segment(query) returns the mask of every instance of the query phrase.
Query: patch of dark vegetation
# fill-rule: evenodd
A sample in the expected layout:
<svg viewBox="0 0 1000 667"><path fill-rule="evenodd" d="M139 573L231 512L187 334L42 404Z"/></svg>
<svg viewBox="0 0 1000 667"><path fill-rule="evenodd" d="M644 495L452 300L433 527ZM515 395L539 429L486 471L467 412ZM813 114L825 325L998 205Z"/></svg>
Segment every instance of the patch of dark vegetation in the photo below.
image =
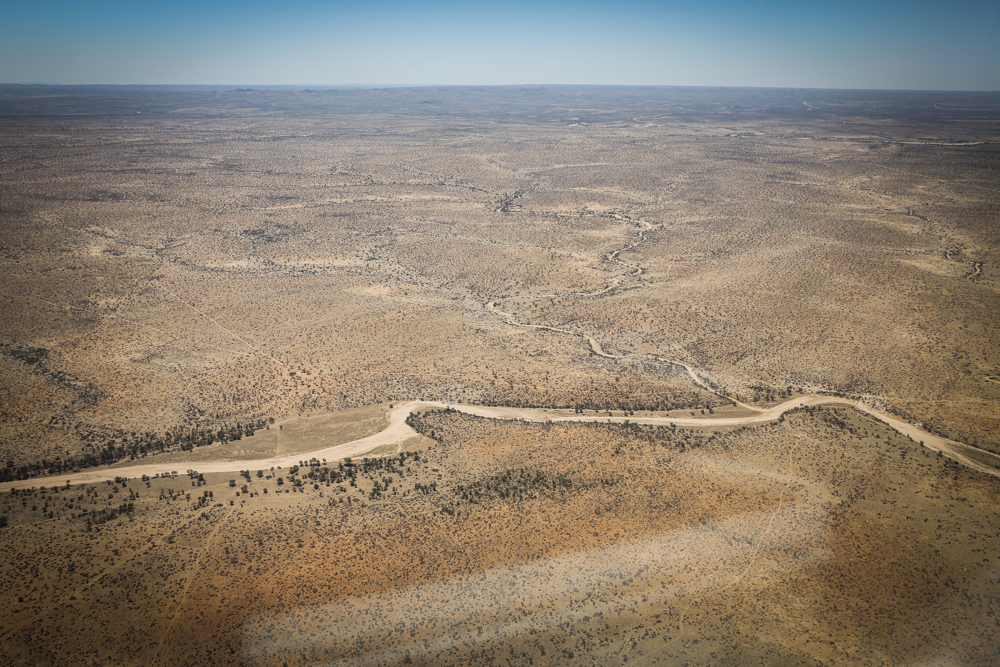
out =
<svg viewBox="0 0 1000 667"><path fill-rule="evenodd" d="M598 484L613 485L613 480L603 480L599 482L585 482L565 472L549 473L539 469L530 471L523 468L516 471L510 470L465 484L459 484L453 488L453 499L440 505L440 512L453 516L459 513L462 503L476 505L493 501L512 502L519 502L545 498L553 500L565 500L567 494L594 487Z"/></svg>
<svg viewBox="0 0 1000 667"><path fill-rule="evenodd" d="M42 376L60 386L77 394L77 399L65 407L62 411L63 415L73 413L96 404L103 395L102 391L96 386L90 383L85 383L75 376L66 372L49 366L49 351L45 348L0 344L0 354L22 362L29 368L32 373Z"/></svg>
<svg viewBox="0 0 1000 667"><path fill-rule="evenodd" d="M41 363L48 358L48 350L44 348L21 346L17 346L6 344L0 344L0 353L11 358L16 359L30 366L35 366Z"/></svg>
<svg viewBox="0 0 1000 667"><path fill-rule="evenodd" d="M709 435L690 429L678 428L674 425L655 425L631 423L609 423L594 421L590 422L566 422L559 425L569 428L595 430L635 442L641 442L663 448L675 449L681 452L702 446L714 441L717 436ZM472 426L487 426L496 421L489 418L471 415L449 408L410 414L406 423L419 433L437 441L447 443L450 438L464 438ZM536 428L542 424L527 422L520 422L527 428ZM616 455L622 452L622 448L616 448L611 455ZM710 427L711 423L706 421L706 426Z"/></svg>
<svg viewBox="0 0 1000 667"><path fill-rule="evenodd" d="M322 487L329 488L332 494L345 494L351 489L359 490L364 485L369 500L377 500L389 495L399 495L405 477L415 475L422 462L420 453L406 451L387 458L365 458L357 463L349 457L337 463L336 467L328 467L325 460L311 459L292 466L279 476L275 473L268 475L262 470L257 471L256 476L258 480L275 476L279 494L286 485L292 490L302 492L311 488L317 491ZM247 482L240 489L242 493L249 493L248 485L253 477L249 469L240 472ZM417 483L415 489L425 494L437 491L436 482L422 489L423 484ZM233 479L229 485L237 486Z"/></svg>
<svg viewBox="0 0 1000 667"><path fill-rule="evenodd" d="M92 530L93 526L103 524L113 520L121 516L131 516L134 511L134 503L123 503L116 507L96 510L86 516L87 531Z"/></svg>
<svg viewBox="0 0 1000 667"><path fill-rule="evenodd" d="M254 243L274 243L283 240L288 234L281 232L272 230L256 228L257 229L246 229L241 232L241 236L249 240Z"/></svg>
<svg viewBox="0 0 1000 667"><path fill-rule="evenodd" d="M209 428L196 426L180 426L172 428L161 434L150 432L141 433L116 431L117 436L107 440L103 443L86 442L84 446L85 452L78 456L58 457L20 464L8 460L0 472L0 481L6 482L30 479L34 477L76 472L82 469L111 464L174 451L190 451L195 448L237 440L254 435L256 431L267 428L274 421L273 417L249 422L222 425L217 428ZM92 433L85 436L85 440L93 440L97 435Z"/></svg>
<svg viewBox="0 0 1000 667"><path fill-rule="evenodd" d="M465 485L459 484L452 492L461 499L474 504L493 499L512 500L533 499L538 495L570 491L583 486L578 479L575 483L569 473L546 474L543 470L528 471L523 467L518 471L509 470L482 480L478 480Z"/></svg>

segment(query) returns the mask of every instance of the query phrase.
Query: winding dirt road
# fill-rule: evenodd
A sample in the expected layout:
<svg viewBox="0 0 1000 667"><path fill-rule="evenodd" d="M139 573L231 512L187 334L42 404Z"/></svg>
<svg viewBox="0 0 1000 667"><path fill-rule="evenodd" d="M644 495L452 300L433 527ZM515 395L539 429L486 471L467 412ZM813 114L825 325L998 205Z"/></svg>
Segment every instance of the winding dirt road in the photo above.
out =
<svg viewBox="0 0 1000 667"><path fill-rule="evenodd" d="M749 416L700 419L661 417L608 417L567 414L566 411L450 404L433 401L413 401L397 405L388 412L386 428L371 436L315 451L265 459L230 461L149 462L126 467L90 469L82 472L13 482L0 483L0 492L27 486L97 483L116 476L139 477L196 469L201 473L233 472L292 466L313 458L330 462L367 455L379 449L394 448L397 452L404 442L420 435L406 424L407 417L414 412L432 408L451 408L467 414L494 419L519 420L538 423L553 422L576 422L629 423L710 429L717 426L737 426L757 424L776 420L789 411L800 407L826 405L845 405L853 407L872 416L933 451L939 452L978 472L1000 477L1000 457L980 449L938 436L889 416L866 405L844 398L820 395L805 395L787 401L768 410L764 410L724 397L742 407L758 413ZM505 318L510 325L584 338L595 355L611 360L624 358L606 352L594 338L575 332L545 325L520 324L512 314L500 311L491 300L486 305L486 310ZM660 362L684 368L695 385L718 395L693 369L684 363L654 357Z"/></svg>
<svg viewBox="0 0 1000 667"><path fill-rule="evenodd" d="M491 419L524 421L538 423L592 422L607 423L628 423L710 429L719 426L737 426L758 424L776 420L789 411L799 407L829 405L846 405L871 415L933 451L939 451L967 467L989 475L1000 476L1000 457L967 445L940 437L845 398L816 395L805 395L787 401L768 410L757 410L757 414L741 417L703 418L643 417L611 417L568 414L564 411L453 404L430 401L412 401L397 405L387 413L388 425L382 431L367 437L315 451L274 458L236 461L199 461L164 463L149 462L126 467L92 469L81 472L14 482L0 483L0 492L27 486L98 483L117 476L135 477L196 469L201 473L233 472L292 466L312 458L334 462L349 457L360 457L384 447L396 447L419 434L406 424L406 418L414 412L434 408L450 408L468 414Z"/></svg>

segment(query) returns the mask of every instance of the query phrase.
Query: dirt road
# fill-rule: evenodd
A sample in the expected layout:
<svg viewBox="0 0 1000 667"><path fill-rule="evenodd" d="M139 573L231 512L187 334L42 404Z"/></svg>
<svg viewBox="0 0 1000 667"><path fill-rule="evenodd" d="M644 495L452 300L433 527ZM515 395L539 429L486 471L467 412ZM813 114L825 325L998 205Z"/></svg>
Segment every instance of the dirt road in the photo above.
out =
<svg viewBox="0 0 1000 667"><path fill-rule="evenodd" d="M1000 476L1000 457L967 445L939 437L848 399L829 396L807 395L791 399L773 408L746 417L700 418L647 417L611 417L570 414L566 411L451 404L432 401L412 401L395 406L387 414L388 425L382 431L367 437L316 451L266 459L235 461L199 461L164 463L152 462L117 468L96 468L77 473L13 482L0 483L0 491L33 486L96 483L118 476L135 477L168 474L176 470L181 475L188 469L195 469L201 473L233 472L288 467L313 458L334 462L348 457L357 458L384 447L399 447L407 440L419 435L405 423L411 413L424 409L448 407L472 415L494 419L519 420L538 423L553 422L574 422L629 423L704 428L749 425L773 421L790 410L801 407L825 405L846 405L867 413L933 451L939 451L960 463L985 474Z"/></svg>

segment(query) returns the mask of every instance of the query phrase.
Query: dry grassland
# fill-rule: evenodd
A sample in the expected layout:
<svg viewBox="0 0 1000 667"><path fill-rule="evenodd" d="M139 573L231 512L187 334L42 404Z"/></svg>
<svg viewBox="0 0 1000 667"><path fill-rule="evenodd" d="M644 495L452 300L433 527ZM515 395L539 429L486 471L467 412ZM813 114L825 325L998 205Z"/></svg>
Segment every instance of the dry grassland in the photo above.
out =
<svg viewBox="0 0 1000 667"><path fill-rule="evenodd" d="M4 616L0 642L13 664L205 664L559 664L790 663L991 664L996 657L1000 594L994 559L1000 539L997 480L965 471L850 408L823 408L791 414L781 422L727 433L614 424L522 424L444 412L425 413L413 423L436 440L423 453L388 459L366 473L358 461L353 486L344 466L325 466L333 477L322 480L323 467L248 472L250 478L190 475L79 487L24 490L0 497L0 510L11 518L2 552ZM108 521L109 512L127 503L134 508Z"/></svg>
<svg viewBox="0 0 1000 667"><path fill-rule="evenodd" d="M1000 454L1000 180L1000 108L990 95L600 88L399 89L382 91L80 90L0 86L0 481L39 487L36 477L103 464L260 459L309 452L379 431L388 405L412 399L636 415L743 415L730 399L769 408L791 394L833 392L863 400L955 440ZM291 478L287 470L171 478L1 495L0 652L10 664L505 664L736 663L993 664L997 657L997 482L951 465L856 411L827 408L751 429L705 428L695 433L609 425L530 425L436 412L419 417L421 457L346 479Z"/></svg>

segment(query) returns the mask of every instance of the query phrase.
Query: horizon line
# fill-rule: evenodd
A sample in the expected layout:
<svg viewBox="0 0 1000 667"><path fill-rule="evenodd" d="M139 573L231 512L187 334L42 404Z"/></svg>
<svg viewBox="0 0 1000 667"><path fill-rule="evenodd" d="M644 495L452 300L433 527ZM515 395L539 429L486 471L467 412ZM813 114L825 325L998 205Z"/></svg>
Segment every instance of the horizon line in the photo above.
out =
<svg viewBox="0 0 1000 667"><path fill-rule="evenodd" d="M839 87L726 85L700 84L632 84L602 83L529 83L483 84L386 83L372 84L365 83L319 84L295 83L291 84L231 83L200 84L196 83L69 83L47 82L0 82L0 87L21 86L79 88L133 88L146 87L169 88L218 88L235 90L242 88L241 92L256 92L260 89L283 90L354 90L363 89L380 90L402 88L452 88L569 87L711 89L724 90L758 90L864 92L968 93L991 94L1000 94L1000 89L989 90L897 88L861 88Z"/></svg>

